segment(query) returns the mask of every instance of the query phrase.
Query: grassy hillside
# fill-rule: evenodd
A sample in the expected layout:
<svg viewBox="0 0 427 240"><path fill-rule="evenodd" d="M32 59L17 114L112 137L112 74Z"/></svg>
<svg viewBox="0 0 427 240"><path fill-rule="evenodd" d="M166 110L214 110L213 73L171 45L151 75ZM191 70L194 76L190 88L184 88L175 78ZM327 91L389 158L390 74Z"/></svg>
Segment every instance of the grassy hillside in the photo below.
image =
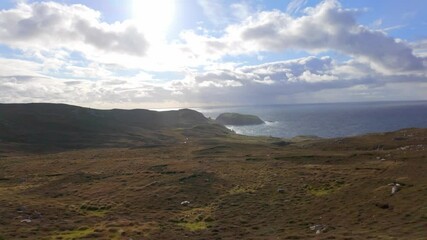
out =
<svg viewBox="0 0 427 240"><path fill-rule="evenodd" d="M303 140L292 142L271 138L248 137L230 134L216 124L206 127L178 128L168 132L178 141L149 148L120 148L76 150L50 154L30 154L3 152L0 156L0 237L4 239L364 239L424 239L427 234L427 163L427 129L408 129L390 133L368 135L350 138ZM396 180L401 186L400 190L392 196L389 184Z"/></svg>
<svg viewBox="0 0 427 240"><path fill-rule="evenodd" d="M168 134L167 130L173 128L189 128L199 125L209 125L210 121L200 113L189 109L174 111L159 112L147 110L99 110L61 104L0 104L0 143L10 143L36 150L72 149L81 148L105 146L153 145L177 141L174 137Z"/></svg>

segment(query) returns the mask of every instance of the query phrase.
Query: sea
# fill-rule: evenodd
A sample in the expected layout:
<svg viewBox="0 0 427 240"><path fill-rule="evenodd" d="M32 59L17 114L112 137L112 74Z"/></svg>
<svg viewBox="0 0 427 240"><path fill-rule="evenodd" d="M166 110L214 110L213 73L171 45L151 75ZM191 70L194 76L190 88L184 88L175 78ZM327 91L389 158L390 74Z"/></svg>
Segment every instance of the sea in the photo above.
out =
<svg viewBox="0 0 427 240"><path fill-rule="evenodd" d="M333 103L311 104L279 105L247 106L223 107L193 108L208 117L215 119L220 113L231 112L256 115L266 122L265 124L252 126L226 126L230 129L240 134L255 136L270 136L284 138L291 138L297 136L316 136L324 138L329 138L353 136L369 133L393 131L405 128L427 128L427 101L413 101L409 102L373 102L351 103Z"/></svg>

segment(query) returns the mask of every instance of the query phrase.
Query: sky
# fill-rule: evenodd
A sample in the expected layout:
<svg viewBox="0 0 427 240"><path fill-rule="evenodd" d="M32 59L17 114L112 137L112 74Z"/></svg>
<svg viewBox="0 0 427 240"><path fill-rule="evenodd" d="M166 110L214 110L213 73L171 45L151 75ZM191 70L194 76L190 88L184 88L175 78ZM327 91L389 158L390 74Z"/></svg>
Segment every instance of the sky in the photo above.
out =
<svg viewBox="0 0 427 240"><path fill-rule="evenodd" d="M214 106L383 101L427 100L427 1L421 0L341 0L286 0L119 0L87 1L81 0L37 1L27 0L2 0L0 6L0 103L53 102L100 108L176 108Z"/></svg>

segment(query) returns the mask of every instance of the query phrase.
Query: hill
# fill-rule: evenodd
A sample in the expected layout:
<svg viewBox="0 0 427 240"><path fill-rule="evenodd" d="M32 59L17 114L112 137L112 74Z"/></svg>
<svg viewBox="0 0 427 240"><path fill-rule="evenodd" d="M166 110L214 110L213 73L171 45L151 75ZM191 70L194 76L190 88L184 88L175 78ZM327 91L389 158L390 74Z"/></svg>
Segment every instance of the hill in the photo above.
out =
<svg viewBox="0 0 427 240"><path fill-rule="evenodd" d="M188 109L160 112L140 109L132 110L99 110L61 104L46 104L0 104L0 143L7 143L35 149L70 149L105 146L152 145L178 141L169 130L179 128L190 128L200 125L212 125L210 121L198 112Z"/></svg>

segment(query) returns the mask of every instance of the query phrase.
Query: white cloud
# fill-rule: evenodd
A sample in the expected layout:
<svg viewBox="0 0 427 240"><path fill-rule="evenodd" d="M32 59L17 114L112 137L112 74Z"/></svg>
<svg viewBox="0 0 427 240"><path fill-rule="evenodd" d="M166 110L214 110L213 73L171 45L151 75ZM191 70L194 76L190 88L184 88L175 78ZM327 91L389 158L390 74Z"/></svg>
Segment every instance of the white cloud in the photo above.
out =
<svg viewBox="0 0 427 240"><path fill-rule="evenodd" d="M10 76L17 75L17 74L25 76L32 75L40 76L42 75L37 72L39 71L43 68L42 64L30 61L23 60L17 59L10 59L0 58L0 76L4 77L6 76Z"/></svg>
<svg viewBox="0 0 427 240"><path fill-rule="evenodd" d="M74 51L88 52L89 51L114 52L124 54L142 56L146 53L148 44L143 34L130 22L118 22L110 24L101 21L101 17L100 13L83 5L67 5L51 2L36 2L31 4L19 3L15 9L4 10L0 12L0 42L14 48L47 50L64 48Z"/></svg>
<svg viewBox="0 0 427 240"><path fill-rule="evenodd" d="M331 96L330 100L340 100L357 95L361 99L372 99L380 89L390 85L418 83L425 82L425 75L408 75L398 76L382 75L363 63L352 60L344 63L337 63L329 57L316 57L312 56L298 59L268 63L250 66L237 66L227 65L222 69L215 69L198 72L187 70L184 78L166 82L156 81L153 75L141 72L132 77L123 77L107 74L95 81L86 78L70 79L49 77L39 74L40 65L19 61L21 66L29 65L25 76L8 76L11 71L7 65L0 67L0 102L26 102L30 101L47 102L65 102L80 105L96 107L143 107L168 106L172 104L191 107L196 105L221 104L243 104L280 103L292 101L303 102L308 102L321 99L319 93L327 93ZM423 95L416 88L413 96ZM103 66L91 66L96 69ZM341 92L348 92L344 96ZM382 99L392 96L386 95ZM305 99L300 98L305 95Z"/></svg>
<svg viewBox="0 0 427 240"><path fill-rule="evenodd" d="M412 44L412 46L414 49L414 51L416 54L425 58L427 58L427 39L422 39L424 40L421 40Z"/></svg>
<svg viewBox="0 0 427 240"><path fill-rule="evenodd" d="M126 105L130 106L143 103L146 105L155 102L160 106L164 102L171 100L167 97L171 92L163 88L137 81L131 81L126 79L114 78L103 80L94 81L85 79L73 80L48 77L26 76L9 76L7 77L0 77L0 102L64 102L77 105L101 107L103 106Z"/></svg>
<svg viewBox="0 0 427 240"><path fill-rule="evenodd" d="M333 75L327 74L322 75L320 74L316 74L309 71L304 71L302 75L300 77L301 80L308 82L318 82L331 81L338 80L338 77Z"/></svg>
<svg viewBox="0 0 427 240"><path fill-rule="evenodd" d="M239 23L230 24L221 36L212 36L210 31L199 32L191 30L181 31L180 38L170 42L147 42L144 36L131 21L118 22L110 24L102 22L100 13L82 5L68 5L49 2L27 4L22 2L15 9L0 11L0 43L19 50L20 59L0 58L0 102L62 102L95 107L114 107L193 106L200 105L249 104L324 101L344 101L352 98L370 100L411 99L408 91L398 97L398 85L407 90L416 83L413 95L423 99L427 74L426 67L427 47L426 40L411 44L391 37L382 30L372 30L365 26L360 26L356 20L357 11L343 8L335 1L328 0L315 7L306 9L303 16L295 17L278 10L256 12L243 2L231 6L232 13L226 12L223 24L228 24L231 20ZM242 62L223 62L225 56L251 56L261 61L269 58L269 53L279 53L288 49L299 49L314 55L284 61L270 62L249 66ZM348 61L339 61L327 56L320 57L318 53L332 50L343 53ZM226 3L200 0L201 4L220 12ZM290 12L298 11L307 1L295 0L288 7ZM163 74L167 71L179 73L167 80L157 79L155 72Z"/></svg>
<svg viewBox="0 0 427 240"><path fill-rule="evenodd" d="M370 64L378 70L383 72L412 71L426 71L425 59L414 55L409 45L403 41L388 36L382 31L372 30L358 24L356 20L356 10L344 9L337 1L327 0L315 7L305 9L305 16L294 18L287 14L277 10L260 12L239 24L230 25L223 36L217 38L209 36L201 36L189 31L182 37L186 44L198 46L194 50L195 54L210 56L216 59L226 55L252 54L264 51L278 52L288 49L300 49L315 53L321 51L334 50L348 55Z"/></svg>
<svg viewBox="0 0 427 240"><path fill-rule="evenodd" d="M175 89L181 93L180 97L193 102L203 100L200 104L214 103L219 104L250 104L298 102L327 101L350 101L352 97L359 100L389 100L395 98L391 95L386 93L378 94L383 89L401 85L409 86L415 83L419 84L425 82L425 74L385 75L377 71L367 64L353 60L338 64L329 57L316 57L312 56L298 59L247 66L213 70L200 73L192 73L183 81L176 81L171 85L171 89ZM409 95L396 96L396 98L411 100ZM414 90L414 96L422 95L420 91ZM229 82L238 83L231 87ZM330 94L322 97L320 93Z"/></svg>
<svg viewBox="0 0 427 240"><path fill-rule="evenodd" d="M232 80L214 81L207 80L209 81L204 81L199 84L198 86L202 88L209 87L223 88L224 87L240 87L244 85L241 82Z"/></svg>
<svg viewBox="0 0 427 240"><path fill-rule="evenodd" d="M245 2L238 2L240 3L235 3L230 5L231 13L237 20L243 20L247 18L253 14L255 12L249 4Z"/></svg>

